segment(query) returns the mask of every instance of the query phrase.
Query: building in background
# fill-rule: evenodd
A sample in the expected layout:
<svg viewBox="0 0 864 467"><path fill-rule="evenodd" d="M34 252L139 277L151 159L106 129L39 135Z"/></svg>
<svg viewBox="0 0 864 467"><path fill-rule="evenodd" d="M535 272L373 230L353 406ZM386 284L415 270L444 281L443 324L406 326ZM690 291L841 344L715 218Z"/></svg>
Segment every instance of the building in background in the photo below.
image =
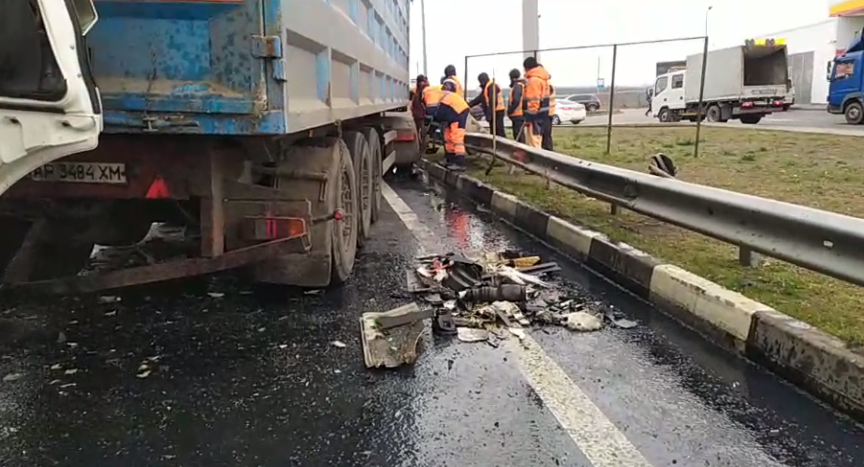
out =
<svg viewBox="0 0 864 467"><path fill-rule="evenodd" d="M832 17L820 22L800 27L772 33L759 36L765 38L785 39L789 56L789 73L795 92L795 104L826 104L828 91L828 74L837 49L839 18Z"/></svg>

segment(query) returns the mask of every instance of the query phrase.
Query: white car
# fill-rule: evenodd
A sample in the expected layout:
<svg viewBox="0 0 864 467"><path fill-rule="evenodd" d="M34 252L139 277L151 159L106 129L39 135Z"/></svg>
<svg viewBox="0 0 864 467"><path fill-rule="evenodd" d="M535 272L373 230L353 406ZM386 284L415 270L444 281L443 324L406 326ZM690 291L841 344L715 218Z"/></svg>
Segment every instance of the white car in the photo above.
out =
<svg viewBox="0 0 864 467"><path fill-rule="evenodd" d="M552 125L560 125L565 122L569 122L575 124L577 124L586 119L587 113L586 108L583 104L565 100L559 100L556 105L555 115L552 116Z"/></svg>

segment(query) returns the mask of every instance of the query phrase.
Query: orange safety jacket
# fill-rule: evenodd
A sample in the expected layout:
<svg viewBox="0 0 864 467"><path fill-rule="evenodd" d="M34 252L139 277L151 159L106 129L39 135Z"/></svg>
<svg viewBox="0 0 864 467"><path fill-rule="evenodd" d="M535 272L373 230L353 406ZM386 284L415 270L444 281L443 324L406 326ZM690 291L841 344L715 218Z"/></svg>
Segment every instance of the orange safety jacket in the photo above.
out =
<svg viewBox="0 0 864 467"><path fill-rule="evenodd" d="M543 66L538 66L526 72L526 83L523 102L523 107L527 117L532 118L549 115L550 88L548 82L550 76Z"/></svg>
<svg viewBox="0 0 864 467"><path fill-rule="evenodd" d="M489 80L484 88L483 94L486 105L489 110L490 114L492 110L491 99L491 94L495 88L495 84L494 80ZM500 88L498 88L497 93L497 101L494 109L496 113L503 113L505 110L505 108L503 100L503 96L501 95Z"/></svg>
<svg viewBox="0 0 864 467"><path fill-rule="evenodd" d="M510 113L510 117L523 117L523 103L524 99L525 83L521 81L517 81L513 86L511 86L509 97L510 107L515 109ZM520 87L519 101L515 103L515 108L514 105L514 96L516 87Z"/></svg>
<svg viewBox="0 0 864 467"><path fill-rule="evenodd" d="M458 94L453 92L449 92L445 91L445 93L440 102L440 104L449 106L457 113L461 113L465 111L470 110L468 104L462 96Z"/></svg>
<svg viewBox="0 0 864 467"><path fill-rule="evenodd" d="M437 111L438 106L447 92L443 90L443 86L439 85L435 86L427 86L423 91L423 101L427 110L427 114L432 115Z"/></svg>

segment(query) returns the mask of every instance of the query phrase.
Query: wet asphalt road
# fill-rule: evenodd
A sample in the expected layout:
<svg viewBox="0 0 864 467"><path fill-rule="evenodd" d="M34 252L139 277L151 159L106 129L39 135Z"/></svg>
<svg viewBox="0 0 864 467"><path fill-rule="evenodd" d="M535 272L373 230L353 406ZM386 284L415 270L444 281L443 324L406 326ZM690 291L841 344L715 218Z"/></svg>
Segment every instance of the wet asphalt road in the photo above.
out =
<svg viewBox="0 0 864 467"><path fill-rule="evenodd" d="M272 288L256 288L234 274L125 291L120 303L98 304L97 297L4 299L3 316L30 326L64 330L66 343L5 348L0 363L0 414L0 465L7 466L445 466L592 466L586 453L598 446L578 446L544 402L544 395L518 364L518 344L498 347L424 337L425 349L415 367L397 371L369 371L363 368L358 319L361 312L388 309L407 302L398 295L419 242L385 202L385 213L361 254L354 278L344 287L313 296ZM579 335L557 329L532 332L532 336L603 416L654 466L851 466L864 464L864 430L755 367L722 352L594 275L456 199L443 199L416 181L398 180L391 185L436 238L433 248L466 250L517 248L559 260L569 287L599 310L614 307L640 323L634 330L610 329ZM347 343L346 349L331 345L334 339Z"/></svg>

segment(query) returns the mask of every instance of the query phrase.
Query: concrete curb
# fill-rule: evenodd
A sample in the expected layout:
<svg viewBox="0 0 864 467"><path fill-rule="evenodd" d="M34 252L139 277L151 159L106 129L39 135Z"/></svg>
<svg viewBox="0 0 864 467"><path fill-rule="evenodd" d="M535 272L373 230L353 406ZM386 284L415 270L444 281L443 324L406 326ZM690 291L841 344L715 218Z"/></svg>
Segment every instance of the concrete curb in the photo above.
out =
<svg viewBox="0 0 864 467"><path fill-rule="evenodd" d="M850 351L842 341L760 303L673 265L662 263L645 253L626 244L612 241L604 235L573 224L544 212L467 175L449 171L437 164L422 159L419 164L431 178L453 187L475 202L488 207L505 221L579 261L697 331L714 342L771 370L859 421L864 421L864 357Z"/></svg>

